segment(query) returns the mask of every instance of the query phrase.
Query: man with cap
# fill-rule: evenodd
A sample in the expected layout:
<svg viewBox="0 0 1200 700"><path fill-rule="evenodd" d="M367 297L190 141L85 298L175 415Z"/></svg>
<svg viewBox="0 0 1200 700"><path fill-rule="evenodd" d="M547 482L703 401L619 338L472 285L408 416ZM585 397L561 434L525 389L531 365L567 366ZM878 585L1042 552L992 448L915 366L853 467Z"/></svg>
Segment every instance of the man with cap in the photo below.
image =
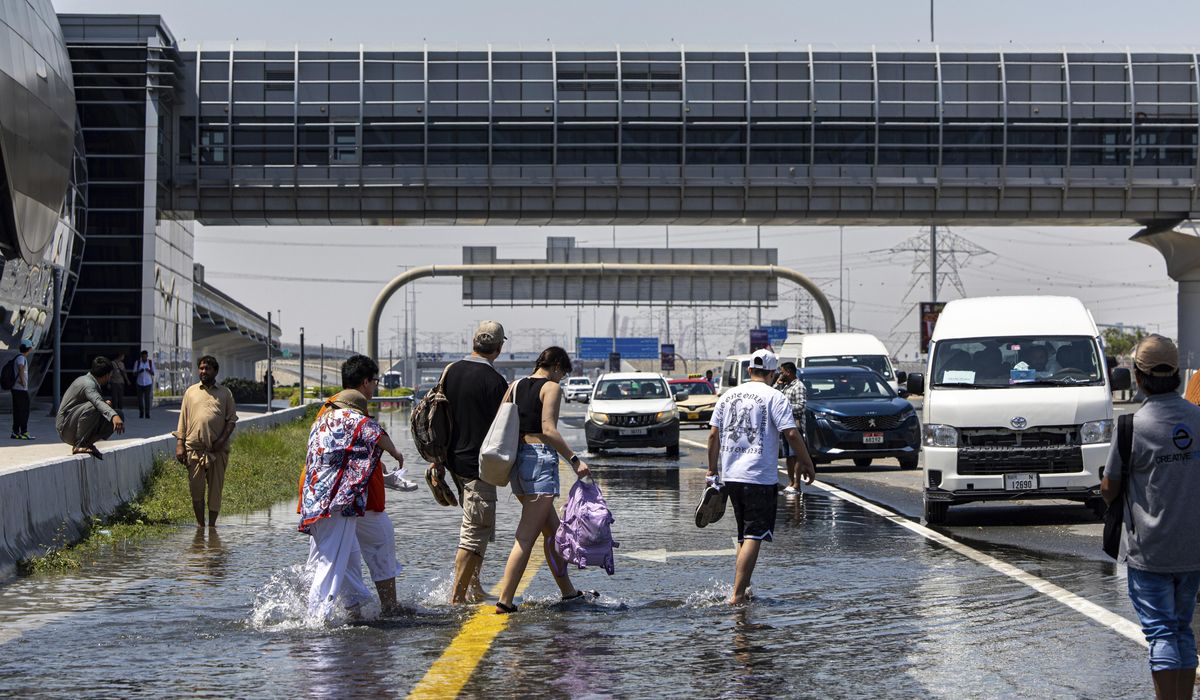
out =
<svg viewBox="0 0 1200 700"><path fill-rule="evenodd" d="M1102 493L1109 505L1126 509L1120 558L1127 564L1128 593L1149 645L1149 662L1157 698L1191 698L1197 667L1197 647L1191 623L1200 587L1200 549L1194 541L1200 527L1200 437L1200 409L1176 393L1180 385L1178 351L1172 340L1153 334L1139 343L1134 353L1135 379L1147 399L1134 415L1132 446L1127 464L1123 463L1115 438L1103 474Z"/></svg>
<svg viewBox="0 0 1200 700"><path fill-rule="evenodd" d="M14 382L11 390L13 421L10 439L19 440L31 440L36 439L28 434L28 423L30 412L29 381L29 364L28 359L33 347L31 340L22 338L19 345L19 353L14 359Z"/></svg>
<svg viewBox="0 0 1200 700"><path fill-rule="evenodd" d="M500 406L507 388L507 382L491 364L500 354L506 337L502 325L495 321L483 321L474 332L472 354L453 364L446 370L444 388L452 419L451 444L449 465L432 465L438 480L445 479L445 469L449 470L458 490L463 511L450 600L455 604L481 600L485 596L478 577L488 543L494 540L497 496L496 487L479 478L479 452L485 436Z"/></svg>
<svg viewBox="0 0 1200 700"><path fill-rule="evenodd" d="M772 541L777 507L779 442L785 439L798 460L801 475L808 484L815 479L815 467L797 428L791 404L783 394L772 388L779 366L778 358L770 350L760 349L752 355L748 366L749 380L731 389L721 396L714 408L708 440L708 480L717 480L719 475L724 484L722 488L733 506L738 528L738 544L733 595L728 602L735 605L745 602L762 541Z"/></svg>

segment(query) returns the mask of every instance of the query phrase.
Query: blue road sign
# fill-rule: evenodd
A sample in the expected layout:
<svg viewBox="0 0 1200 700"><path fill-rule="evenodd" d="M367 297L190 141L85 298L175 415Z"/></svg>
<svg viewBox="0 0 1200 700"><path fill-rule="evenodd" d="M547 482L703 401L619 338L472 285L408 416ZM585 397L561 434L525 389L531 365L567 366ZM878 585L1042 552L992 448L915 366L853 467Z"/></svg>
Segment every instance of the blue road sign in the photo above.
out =
<svg viewBox="0 0 1200 700"><path fill-rule="evenodd" d="M623 359L657 359L660 353L658 337L617 337L616 342L616 352L620 354ZM607 337L579 337L579 359L588 360L599 360L606 359L613 350L612 339Z"/></svg>
<svg viewBox="0 0 1200 700"><path fill-rule="evenodd" d="M787 330L786 326L780 326L774 324L760 328L759 330L766 332L769 344L773 348L777 350L781 347L787 337Z"/></svg>

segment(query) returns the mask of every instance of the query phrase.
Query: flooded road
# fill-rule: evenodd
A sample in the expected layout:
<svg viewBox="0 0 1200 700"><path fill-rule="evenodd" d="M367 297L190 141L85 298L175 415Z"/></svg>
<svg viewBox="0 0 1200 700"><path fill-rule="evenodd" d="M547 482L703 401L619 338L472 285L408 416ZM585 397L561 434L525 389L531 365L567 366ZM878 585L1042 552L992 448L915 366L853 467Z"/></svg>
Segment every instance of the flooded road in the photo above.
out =
<svg viewBox="0 0 1200 700"><path fill-rule="evenodd" d="M700 531L692 524L694 504L703 486L702 451L685 443L679 459L667 459L660 450L606 453L589 460L617 519L613 534L620 543L616 576L595 569L572 573L578 586L603 592L597 603L563 605L545 568L532 580L519 613L510 618L462 689L465 696L624 697L1145 697L1149 682L1144 647L1027 586L931 542L875 514L816 489L781 501L775 542L765 545L754 580L755 602L737 610L724 604L733 580L733 516ZM400 598L419 609L415 616L338 629L308 629L303 624L305 537L295 532L294 503L227 521L214 536L188 528L130 551L110 554L80 574L23 578L0 586L0 694L60 697L299 697L406 696L451 644L472 611L444 604L458 533L459 510L437 506L423 486L414 493L388 492L388 509L397 527ZM991 554L1129 619L1123 572L1103 563L1009 549ZM519 504L502 491L497 536L483 568L485 589L497 582L512 539ZM565 437L582 447L582 408L564 407ZM393 435L407 442L407 414L385 414ZM699 441L704 433L687 429L683 437ZM404 445L416 476L416 453Z"/></svg>

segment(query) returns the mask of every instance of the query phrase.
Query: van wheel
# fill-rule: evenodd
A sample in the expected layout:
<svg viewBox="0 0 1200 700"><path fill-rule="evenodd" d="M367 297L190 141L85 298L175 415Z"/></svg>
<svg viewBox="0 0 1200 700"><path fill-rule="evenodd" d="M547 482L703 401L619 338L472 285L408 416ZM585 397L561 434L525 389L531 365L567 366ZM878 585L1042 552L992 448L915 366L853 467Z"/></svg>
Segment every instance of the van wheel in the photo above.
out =
<svg viewBox="0 0 1200 700"><path fill-rule="evenodd" d="M680 454L680 449L678 444L666 447L666 456L668 457L677 458Z"/></svg>
<svg viewBox="0 0 1200 700"><path fill-rule="evenodd" d="M899 458L899 465L902 470L910 470L918 468L919 462L919 455L909 455L907 456L903 456Z"/></svg>
<svg viewBox="0 0 1200 700"><path fill-rule="evenodd" d="M949 504L944 502L933 502L926 500L924 501L923 518L926 524L933 525L944 524L947 520Z"/></svg>
<svg viewBox="0 0 1200 700"><path fill-rule="evenodd" d="M858 467L864 468L870 466L872 462L872 458L854 458L853 463Z"/></svg>

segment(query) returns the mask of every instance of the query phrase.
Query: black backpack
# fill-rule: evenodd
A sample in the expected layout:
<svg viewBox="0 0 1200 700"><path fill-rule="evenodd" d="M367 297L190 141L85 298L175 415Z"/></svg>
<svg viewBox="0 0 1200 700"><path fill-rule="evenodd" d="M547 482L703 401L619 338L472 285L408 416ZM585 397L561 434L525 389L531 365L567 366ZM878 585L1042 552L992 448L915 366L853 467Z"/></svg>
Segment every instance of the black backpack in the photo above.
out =
<svg viewBox="0 0 1200 700"><path fill-rule="evenodd" d="M0 370L0 389L7 390L12 390L15 385L17 378L17 374L15 365L15 361L19 354L8 361Z"/></svg>
<svg viewBox="0 0 1200 700"><path fill-rule="evenodd" d="M1102 539L1102 548L1107 555L1114 559L1119 557L1122 530L1124 524L1129 476L1132 467L1131 458L1133 431L1133 414L1124 414L1118 417L1116 438L1118 451L1122 466L1122 472L1119 491L1117 497L1106 509Z"/></svg>
<svg viewBox="0 0 1200 700"><path fill-rule="evenodd" d="M453 425L449 402L444 392L444 384L447 372L453 363L445 368L438 382L413 408L410 420L411 431L414 443L421 457L429 462L446 466L449 462L451 443L451 434Z"/></svg>

